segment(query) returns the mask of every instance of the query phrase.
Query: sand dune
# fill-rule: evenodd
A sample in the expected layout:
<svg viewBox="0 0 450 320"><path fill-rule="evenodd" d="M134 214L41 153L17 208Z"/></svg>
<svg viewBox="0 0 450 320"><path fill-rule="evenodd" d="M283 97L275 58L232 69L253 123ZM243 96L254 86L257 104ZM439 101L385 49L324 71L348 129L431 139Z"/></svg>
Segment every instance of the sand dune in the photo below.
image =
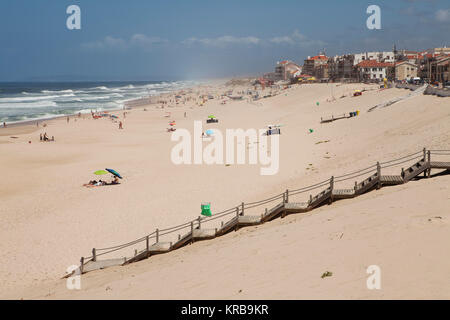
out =
<svg viewBox="0 0 450 320"><path fill-rule="evenodd" d="M407 94L401 89L377 90L376 86L356 84L339 85L315 84L294 87L275 97L260 100L261 106L241 101L222 105L213 99L203 107L190 105L161 109L151 107L134 109L123 119L124 131L108 120L72 119L68 125L64 119L49 121L45 131L57 138L55 143L39 143L39 135L44 129L0 128L0 167L4 169L0 183L1 216L0 235L0 296L11 298L44 297L48 286L54 298L294 298L377 297L426 297L449 298L448 287L439 280L450 261L434 243L448 241L448 178L444 177L380 191L357 200L345 201L332 208L323 208L309 217L289 217L282 221L228 235L223 239L202 243L122 269L115 268L83 277L88 284L80 293L64 292L64 282L53 283L70 265L79 263L79 257L88 255L93 247L106 247L130 241L161 228L185 222L198 216L201 201L211 201L214 212L237 205L242 201L254 201L279 193L287 188L297 188L416 151L422 148L450 149L450 112L448 100L432 96L419 96L370 113L365 112L377 104ZM190 165L175 166L170 160L170 152L175 143L170 141L166 111L171 111L178 128L193 129L193 120L204 120L211 112L220 119L219 124L202 126L218 128L262 128L269 124L283 124L280 142L280 170L276 176L260 176L259 165ZM83 184L94 178L92 172L106 167L118 170L126 178L120 186L92 189L82 188ZM378 256L386 273L386 291L369 292L363 287L366 267ZM319 117L359 110L361 116L321 125ZM371 88L360 97L349 97L353 89ZM430 224L414 216L442 216ZM321 280L323 269L330 269L337 276ZM343 240L330 242L331 234L344 232ZM420 252L422 256L416 268L409 267ZM409 279L420 279L415 289L408 285ZM158 292L149 291L150 283L157 285ZM277 274L276 278L268 278L266 274ZM104 291L107 284L114 290ZM173 279L162 285L162 279ZM334 94L336 101L328 102Z"/></svg>
<svg viewBox="0 0 450 320"><path fill-rule="evenodd" d="M249 227L213 240L194 244L164 255L159 255L126 267L116 267L86 274L82 278L82 291L70 291L65 288L64 281L22 293L24 298L67 299L450 299L450 289L446 276L450 265L447 253L450 249L449 235L450 227L450 192L450 175L426 180L411 182L406 185L382 189L351 200L342 201L307 214L291 215L257 227ZM380 266L381 273L381 290L368 290L366 284L368 276L367 268L372 265ZM333 272L331 277L320 278L325 271Z"/></svg>

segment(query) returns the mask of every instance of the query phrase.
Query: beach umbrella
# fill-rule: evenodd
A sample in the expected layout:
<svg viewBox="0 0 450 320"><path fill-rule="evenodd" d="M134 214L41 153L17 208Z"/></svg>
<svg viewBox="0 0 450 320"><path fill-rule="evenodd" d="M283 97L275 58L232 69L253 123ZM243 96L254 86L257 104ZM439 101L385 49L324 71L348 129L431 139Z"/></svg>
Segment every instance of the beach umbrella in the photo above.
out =
<svg viewBox="0 0 450 320"><path fill-rule="evenodd" d="M216 117L213 115L209 115L208 117L209 119L213 119Z"/></svg>
<svg viewBox="0 0 450 320"><path fill-rule="evenodd" d="M213 130L209 129L206 131L207 136L208 135L211 135L215 132Z"/></svg>
<svg viewBox="0 0 450 320"><path fill-rule="evenodd" d="M103 175L108 174L108 172L104 170L97 170L99 171L95 171L94 174L97 175Z"/></svg>
<svg viewBox="0 0 450 320"><path fill-rule="evenodd" d="M110 169L106 168L105 170L117 177L121 179L123 179L121 175L116 171L114 169Z"/></svg>

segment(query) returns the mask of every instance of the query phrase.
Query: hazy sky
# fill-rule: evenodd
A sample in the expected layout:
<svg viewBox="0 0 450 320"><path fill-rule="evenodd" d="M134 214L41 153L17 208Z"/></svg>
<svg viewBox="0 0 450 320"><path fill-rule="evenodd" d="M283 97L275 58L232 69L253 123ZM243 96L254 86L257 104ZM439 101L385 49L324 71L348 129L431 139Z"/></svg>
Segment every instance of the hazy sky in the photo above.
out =
<svg viewBox="0 0 450 320"><path fill-rule="evenodd" d="M291 0L226 0L221 1L211 0L127 0L0 0L0 81L47 80L157 80L190 79L257 74L272 71L277 60L290 59L302 64L306 57L324 49L328 55L375 50L390 50L395 42L400 49L423 49L450 44L450 0L394 0L384 1L344 0L315 1ZM366 26L368 5L380 5L382 30L369 30ZM81 8L81 30L67 30L67 7L74 4Z"/></svg>

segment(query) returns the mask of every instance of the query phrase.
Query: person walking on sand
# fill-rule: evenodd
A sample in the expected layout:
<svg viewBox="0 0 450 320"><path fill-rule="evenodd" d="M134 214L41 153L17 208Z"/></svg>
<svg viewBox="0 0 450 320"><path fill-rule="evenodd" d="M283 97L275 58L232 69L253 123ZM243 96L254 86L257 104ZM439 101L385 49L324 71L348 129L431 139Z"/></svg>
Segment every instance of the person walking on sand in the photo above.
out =
<svg viewBox="0 0 450 320"><path fill-rule="evenodd" d="M3 124L4 129L5 128L7 127L6 122L3 123Z"/></svg>
<svg viewBox="0 0 450 320"><path fill-rule="evenodd" d="M121 120L119 123L119 129L123 129L123 124Z"/></svg>
<svg viewBox="0 0 450 320"><path fill-rule="evenodd" d="M69 123L70 119L71 118L67 117L67 123Z"/></svg>

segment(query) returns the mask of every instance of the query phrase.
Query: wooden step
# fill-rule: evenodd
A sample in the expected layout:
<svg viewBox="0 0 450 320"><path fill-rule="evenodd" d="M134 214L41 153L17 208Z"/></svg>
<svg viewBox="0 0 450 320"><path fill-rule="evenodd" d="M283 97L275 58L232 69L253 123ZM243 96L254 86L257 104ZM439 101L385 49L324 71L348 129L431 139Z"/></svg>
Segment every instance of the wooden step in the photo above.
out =
<svg viewBox="0 0 450 320"><path fill-rule="evenodd" d="M450 162L439 162L433 161L431 162L430 163L430 167L436 169L450 169Z"/></svg>
<svg viewBox="0 0 450 320"><path fill-rule="evenodd" d="M262 222L270 221L280 215L284 211L284 207L285 203L281 203L277 205L269 210L263 215Z"/></svg>
<svg viewBox="0 0 450 320"><path fill-rule="evenodd" d="M238 220L238 219L235 215L233 218L228 221L224 224L223 224L221 228L217 231L216 236L220 236L225 234L236 229L237 228Z"/></svg>
<svg viewBox="0 0 450 320"><path fill-rule="evenodd" d="M378 173L375 173L363 181L356 185L355 195L359 195L364 193L370 190L376 186L378 184L379 178L377 174Z"/></svg>
<svg viewBox="0 0 450 320"><path fill-rule="evenodd" d="M174 250L184 246L192 242L192 233L190 232L179 238L179 240L172 245L172 250Z"/></svg>
<svg viewBox="0 0 450 320"><path fill-rule="evenodd" d="M172 242L158 242L149 247L149 253L153 254L164 253L170 251L172 246Z"/></svg>
<svg viewBox="0 0 450 320"><path fill-rule="evenodd" d="M399 175L382 175L380 178L380 182L384 185L396 185L403 184L404 182L403 178Z"/></svg>
<svg viewBox="0 0 450 320"><path fill-rule="evenodd" d="M309 206L311 209L316 207L320 205L325 202L325 201L331 197L331 192L330 188L327 188L315 196L314 196L310 202Z"/></svg>
<svg viewBox="0 0 450 320"><path fill-rule="evenodd" d="M355 195L355 190L353 189L333 189L333 190L332 194L334 199L344 199L353 198Z"/></svg>
<svg viewBox="0 0 450 320"><path fill-rule="evenodd" d="M192 236L193 240L198 240L211 239L216 237L216 234L217 230L215 229L195 229L193 230L193 234Z"/></svg>
<svg viewBox="0 0 450 320"><path fill-rule="evenodd" d="M262 220L262 216L261 215L259 216L245 215L243 216L238 216L238 225L241 226L247 226L256 225L260 224Z"/></svg>
<svg viewBox="0 0 450 320"><path fill-rule="evenodd" d="M406 182L416 177L422 173L426 170L429 169L430 165L429 163L424 161L425 160L421 160L405 170L404 169L404 173L403 180Z"/></svg>
<svg viewBox="0 0 450 320"><path fill-rule="evenodd" d="M299 213L309 211L309 202L292 202L290 203L285 203L285 205L284 207L286 212L289 213Z"/></svg>
<svg viewBox="0 0 450 320"><path fill-rule="evenodd" d="M121 258L117 259L112 259L93 261L89 261L83 265L83 273L89 272L91 271L103 269L114 266L118 266L122 265L126 262L126 258Z"/></svg>

